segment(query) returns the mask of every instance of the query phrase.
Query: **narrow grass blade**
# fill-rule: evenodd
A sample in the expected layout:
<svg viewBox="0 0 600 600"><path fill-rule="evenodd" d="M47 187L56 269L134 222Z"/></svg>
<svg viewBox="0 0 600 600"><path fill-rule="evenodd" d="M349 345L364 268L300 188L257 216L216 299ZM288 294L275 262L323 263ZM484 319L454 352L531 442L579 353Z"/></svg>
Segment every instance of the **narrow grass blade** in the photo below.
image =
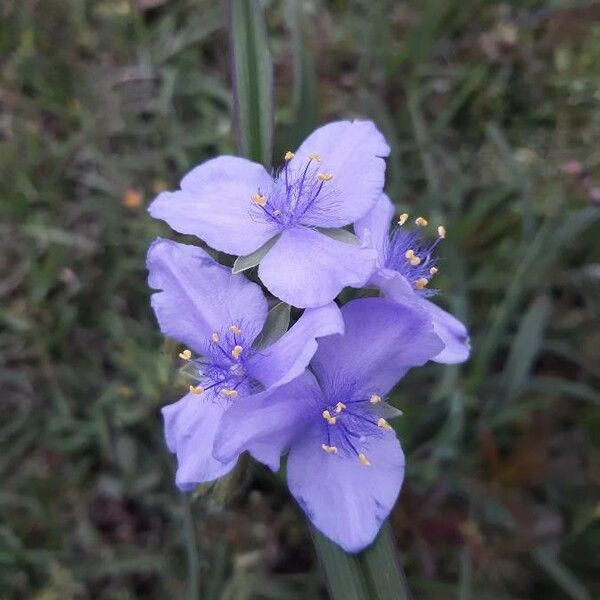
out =
<svg viewBox="0 0 600 600"><path fill-rule="evenodd" d="M238 149L245 156L266 166L270 165L272 157L273 111L273 76L271 56L268 46L264 14L259 0L230 0L230 26L234 104L234 115Z"/></svg>

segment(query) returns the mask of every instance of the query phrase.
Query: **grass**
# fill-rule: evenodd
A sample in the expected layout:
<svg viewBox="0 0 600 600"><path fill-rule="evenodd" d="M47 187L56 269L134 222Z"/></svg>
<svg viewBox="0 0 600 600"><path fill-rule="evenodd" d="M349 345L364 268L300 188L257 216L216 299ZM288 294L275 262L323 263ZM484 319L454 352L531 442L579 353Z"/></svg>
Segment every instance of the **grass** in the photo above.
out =
<svg viewBox="0 0 600 600"><path fill-rule="evenodd" d="M266 2L275 69L276 157L295 144L318 122L361 115L375 119L394 148L388 166L388 191L400 209L444 222L449 233L439 280L440 301L469 323L475 352L465 367L428 367L408 375L394 399L405 415L396 425L409 461L406 482L392 522L415 598L590 600L600 589L593 562L598 550L598 450L591 440L598 427L600 320L598 218L600 175L598 91L600 44L597 4L523 1L510 4L480 0L408 3L359 0L296 2ZM139 1L5 0L0 7L0 440L0 597L37 599L201 597L208 600L324 598L306 524L284 488L261 467L246 463L230 478L185 499L173 486L173 462L163 444L159 408L179 396L174 344L161 338L149 309L144 264L146 246L156 234L173 235L146 215L145 207L159 190L174 187L185 170L213 155L234 152L225 5L207 0Z"/></svg>

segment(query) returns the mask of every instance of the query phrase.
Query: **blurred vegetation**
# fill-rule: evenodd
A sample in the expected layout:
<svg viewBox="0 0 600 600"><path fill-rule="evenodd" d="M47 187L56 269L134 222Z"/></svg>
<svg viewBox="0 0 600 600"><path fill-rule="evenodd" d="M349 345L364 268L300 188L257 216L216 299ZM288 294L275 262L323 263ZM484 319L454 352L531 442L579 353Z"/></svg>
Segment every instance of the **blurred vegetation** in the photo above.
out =
<svg viewBox="0 0 600 600"><path fill-rule="evenodd" d="M439 282L441 301L470 324L474 349L471 361L460 368L432 365L408 375L394 398L405 414L396 425L409 459L406 482L392 521L416 599L589 599L600 596L596 559L600 551L597 436L600 369L600 143L600 3L549 1L423 0L419 2L352 0L274 0L266 3L275 68L277 154L294 147L315 124L342 117L371 117L381 126L393 148L388 169L388 191L400 207L445 223L449 232ZM149 309L144 264L146 246L156 234L174 235L149 218L144 208L159 190L174 187L185 170L215 154L233 151L226 6L211 0L2 0L0 14L0 597L43 600L201 597L206 600L325 598L304 520L281 484L260 466L247 464L229 479L186 499L173 486L173 461L164 448L159 408L178 397L173 343L163 342Z"/></svg>

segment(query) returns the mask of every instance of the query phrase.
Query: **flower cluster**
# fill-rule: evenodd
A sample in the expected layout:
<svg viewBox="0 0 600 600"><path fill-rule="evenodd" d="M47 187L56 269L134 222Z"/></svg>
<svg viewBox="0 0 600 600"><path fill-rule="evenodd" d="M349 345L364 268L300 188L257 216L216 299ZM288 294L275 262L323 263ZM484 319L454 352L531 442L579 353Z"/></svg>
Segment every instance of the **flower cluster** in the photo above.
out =
<svg viewBox="0 0 600 600"><path fill-rule="evenodd" d="M464 325L428 299L436 292L429 283L438 270L435 248L447 233L440 225L432 242L423 236L428 221L419 216L410 228L408 215L402 214L392 232L393 206L383 191L388 144L372 122L343 120L316 129L295 153L286 152L282 168L271 176L262 166L241 158L224 156L205 162L184 177L178 191L161 193L150 206L151 215L164 220L178 232L195 235L215 250L238 256L252 255L261 282L274 298L304 311L291 328L276 326L287 313L265 295L260 285L216 261L201 248L158 238L148 250L149 286L155 290L151 302L163 333L186 345L179 356L190 381L187 395L163 409L167 446L177 457L176 483L183 492L227 474L244 451L277 472L281 456L287 454L287 478L290 491L316 527L350 553L370 545L395 502L404 476L404 456L389 419L401 414L384 399L409 369L432 360L448 364L465 361L469 353L469 338ZM376 291L339 306L335 300L346 286Z"/></svg>

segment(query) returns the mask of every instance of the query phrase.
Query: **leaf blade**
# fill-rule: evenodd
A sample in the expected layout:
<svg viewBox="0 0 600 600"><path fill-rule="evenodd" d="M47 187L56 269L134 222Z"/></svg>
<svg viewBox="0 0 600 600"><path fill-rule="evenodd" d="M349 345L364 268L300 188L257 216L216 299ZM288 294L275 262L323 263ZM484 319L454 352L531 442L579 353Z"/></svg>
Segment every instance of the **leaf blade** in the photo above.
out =
<svg viewBox="0 0 600 600"><path fill-rule="evenodd" d="M273 73L271 55L269 50L263 10L258 0L230 0L230 25L234 106L234 117L238 149L240 153L252 160L269 166L272 158L273 117Z"/></svg>

